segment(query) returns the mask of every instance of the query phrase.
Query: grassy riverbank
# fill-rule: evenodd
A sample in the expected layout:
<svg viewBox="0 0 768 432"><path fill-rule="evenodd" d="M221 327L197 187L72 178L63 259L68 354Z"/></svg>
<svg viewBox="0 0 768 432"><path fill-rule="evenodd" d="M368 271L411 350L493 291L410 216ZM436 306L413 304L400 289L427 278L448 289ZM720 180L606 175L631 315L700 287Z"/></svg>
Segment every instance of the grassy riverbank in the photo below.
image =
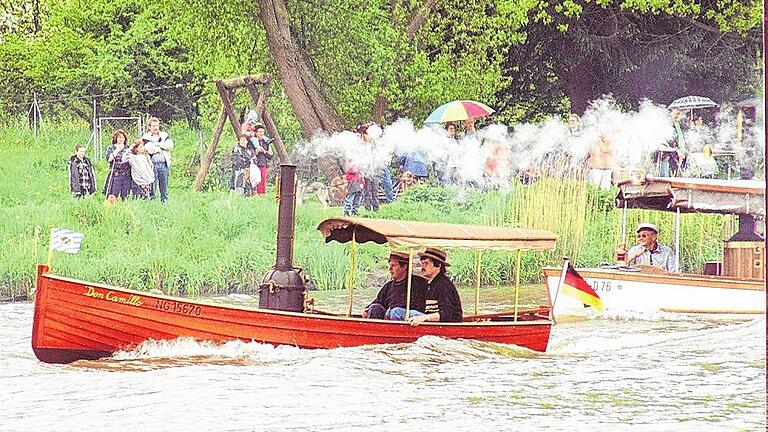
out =
<svg viewBox="0 0 768 432"><path fill-rule="evenodd" d="M170 129L176 143L168 204L129 200L105 207L101 193L80 201L70 197L67 176L67 162L75 143L86 143L90 132L81 125L44 128L35 143L29 130L21 126L0 128L0 239L0 298L24 295L33 285L34 264L46 260L50 227L62 227L85 233L82 249L77 255L54 253L53 268L58 274L145 290L155 288L171 294L203 295L253 291L274 260L277 205L273 195L247 199L225 191L227 174L217 167L205 193L190 191L196 166L191 162L198 147L197 133L181 128ZM507 191L486 192L425 186L415 187L393 204L383 206L381 212L364 216L416 220L517 226L548 229L559 234L556 252L522 254L521 281L533 283L541 281L541 265L557 265L564 254L574 259L577 264L588 265L610 260L621 236L621 212L612 208L615 191L600 192L580 182L562 182L543 179L529 186L513 183ZM323 208L319 203L307 202L297 208L295 259L321 290L344 288L348 279L348 247L337 243L325 244L315 227L322 219L341 214L341 208ZM693 214L682 216L683 268L699 271L704 261L719 258L721 242L731 231L731 218ZM370 275L384 273L386 247L366 244L358 248L358 285L379 283ZM500 252L483 254L483 284L505 284L513 280L514 254ZM458 283L470 285L474 279L474 254L470 251L451 251L451 271ZM659 239L672 245L672 214L632 211L628 221L629 230L641 220L653 222L663 228ZM97 161L97 186L102 189L107 168L106 161ZM232 149L225 136L220 146L222 155Z"/></svg>

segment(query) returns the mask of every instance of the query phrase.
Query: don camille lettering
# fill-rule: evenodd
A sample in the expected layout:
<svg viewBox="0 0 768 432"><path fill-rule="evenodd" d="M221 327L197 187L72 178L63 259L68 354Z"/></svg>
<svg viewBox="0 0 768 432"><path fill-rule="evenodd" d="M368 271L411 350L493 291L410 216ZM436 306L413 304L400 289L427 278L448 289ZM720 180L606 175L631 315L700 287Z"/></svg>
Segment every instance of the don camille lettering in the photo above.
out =
<svg viewBox="0 0 768 432"><path fill-rule="evenodd" d="M109 290L105 292L89 286L84 294L86 296L98 299L109 301L116 303L125 304L140 307L143 303L139 295L129 295L122 293L120 293Z"/></svg>

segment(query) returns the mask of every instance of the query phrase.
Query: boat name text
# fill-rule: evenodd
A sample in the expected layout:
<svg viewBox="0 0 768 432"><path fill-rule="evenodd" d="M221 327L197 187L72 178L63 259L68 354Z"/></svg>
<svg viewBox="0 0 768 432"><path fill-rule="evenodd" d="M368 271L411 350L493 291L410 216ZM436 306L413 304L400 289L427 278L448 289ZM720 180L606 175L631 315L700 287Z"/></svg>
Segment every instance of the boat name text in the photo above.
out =
<svg viewBox="0 0 768 432"><path fill-rule="evenodd" d="M89 286L84 294L86 296L98 299L102 299L113 302L122 304L126 304L134 306L141 306L143 303L140 296L135 295L125 296L121 296L120 294L110 290L105 293L94 288Z"/></svg>
<svg viewBox="0 0 768 432"><path fill-rule="evenodd" d="M599 291L606 292L610 292L613 288L611 281L605 281L595 280L593 281L587 280L588 284L592 287L594 291L599 292ZM621 283L614 287L619 290L623 288Z"/></svg>
<svg viewBox="0 0 768 432"><path fill-rule="evenodd" d="M160 299L156 299L155 308L160 310L167 311L180 314L194 316L199 316L201 309L199 305L195 305L183 303L176 301Z"/></svg>

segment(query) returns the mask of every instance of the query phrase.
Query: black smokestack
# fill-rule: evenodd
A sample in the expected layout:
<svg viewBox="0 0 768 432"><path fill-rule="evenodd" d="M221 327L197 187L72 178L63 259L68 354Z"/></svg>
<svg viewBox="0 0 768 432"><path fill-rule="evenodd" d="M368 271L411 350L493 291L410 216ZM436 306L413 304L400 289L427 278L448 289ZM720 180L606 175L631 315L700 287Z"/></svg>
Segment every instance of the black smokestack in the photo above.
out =
<svg viewBox="0 0 768 432"><path fill-rule="evenodd" d="M304 308L305 294L306 289L300 268L293 268L293 247L295 231L295 207L296 203L295 184L295 177L296 165L288 164L281 164L279 184L280 191L277 230L276 265L266 273L259 289L259 308L271 309L294 312L302 312Z"/></svg>
<svg viewBox="0 0 768 432"><path fill-rule="evenodd" d="M280 168L279 191L279 205L277 227L277 237L276 260L275 269L283 271L291 270L293 267L293 251L295 231L295 214L296 196L295 177L296 165L286 164L282 164Z"/></svg>

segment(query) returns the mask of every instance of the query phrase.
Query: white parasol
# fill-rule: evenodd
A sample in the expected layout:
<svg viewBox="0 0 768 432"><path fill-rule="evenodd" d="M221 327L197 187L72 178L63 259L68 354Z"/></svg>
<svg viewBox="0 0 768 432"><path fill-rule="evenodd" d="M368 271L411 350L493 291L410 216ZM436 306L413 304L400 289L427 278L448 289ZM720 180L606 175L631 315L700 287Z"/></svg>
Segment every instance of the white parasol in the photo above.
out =
<svg viewBox="0 0 768 432"><path fill-rule="evenodd" d="M719 105L707 97L697 96L687 96L677 99L669 104L667 108L670 109L676 108L682 110L689 110L703 108L709 108L718 106Z"/></svg>

